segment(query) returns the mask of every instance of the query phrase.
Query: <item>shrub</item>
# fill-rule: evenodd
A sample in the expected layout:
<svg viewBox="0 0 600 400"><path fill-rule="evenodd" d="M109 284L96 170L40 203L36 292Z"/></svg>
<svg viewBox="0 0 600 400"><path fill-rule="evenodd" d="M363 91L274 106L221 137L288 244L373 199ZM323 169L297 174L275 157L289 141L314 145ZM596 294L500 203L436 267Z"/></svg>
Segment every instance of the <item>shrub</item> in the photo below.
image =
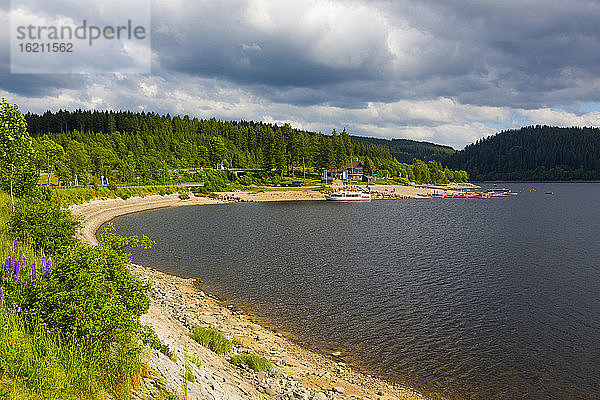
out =
<svg viewBox="0 0 600 400"><path fill-rule="evenodd" d="M60 206L58 202L52 201L44 201L37 198L32 198L28 197L18 201L15 206L15 212L12 214L8 223L8 230L10 234L28 243L35 249L43 252L47 254L55 254L76 243L75 234L79 224L68 210Z"/></svg>
<svg viewBox="0 0 600 400"><path fill-rule="evenodd" d="M178 197L182 200L186 200L190 197L188 193L180 193Z"/></svg>
<svg viewBox="0 0 600 400"><path fill-rule="evenodd" d="M229 362L235 365L240 366L244 365L248 367L256 372L264 371L273 372L274 368L273 364L266 359L262 357L252 354L247 353L243 353L234 356L230 358Z"/></svg>
<svg viewBox="0 0 600 400"><path fill-rule="evenodd" d="M202 327L195 327L192 334L192 338L201 345L208 348L214 352L218 354L225 354L229 352L232 348L232 342L225 337L222 333L216 330Z"/></svg>
<svg viewBox="0 0 600 400"><path fill-rule="evenodd" d="M22 305L23 309L34 310L41 316L42 322L70 337L88 337L104 345L116 342L126 343L138 332L139 326L138 318L147 311L150 302L148 297L149 285L141 282L133 276L127 266L130 262L130 255L123 252L123 247L141 245L145 247L149 244L146 237L140 240L136 237L122 238L112 235L110 231L105 231L102 242L95 247L78 243L70 247L68 252L55 261L49 279L39 285L29 285Z"/></svg>
<svg viewBox="0 0 600 400"><path fill-rule="evenodd" d="M140 330L140 334L141 338L143 344L148 345L152 348L159 351L168 357L175 362L175 357L167 345L162 342L154 330L149 326L142 326Z"/></svg>

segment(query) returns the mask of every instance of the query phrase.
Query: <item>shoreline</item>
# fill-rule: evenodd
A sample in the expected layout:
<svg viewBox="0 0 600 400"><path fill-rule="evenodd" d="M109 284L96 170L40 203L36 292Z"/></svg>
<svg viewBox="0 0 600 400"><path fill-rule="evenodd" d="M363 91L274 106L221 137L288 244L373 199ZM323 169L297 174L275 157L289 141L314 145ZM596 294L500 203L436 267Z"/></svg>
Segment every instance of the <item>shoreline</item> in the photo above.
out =
<svg viewBox="0 0 600 400"><path fill-rule="evenodd" d="M148 377L142 377L139 398L153 398L161 384L166 389L188 399L220 398L225 399L271 398L312 400L339 399L370 399L374 400L423 399L423 395L414 390L353 369L339 358L341 354L333 353L329 356L302 346L278 333L255 323L256 319L232 309L214 296L203 292L198 279L186 279L164 273L151 268L131 264L131 271L142 280L152 282L151 305L147 314L141 317L141 322L152 326L160 338L176 355L176 362L155 350L145 351L144 362L149 368ZM181 201L176 194L166 196L154 195L141 198L98 200L70 207L72 213L84 219L78 237L88 244L97 244L96 232L105 223L118 216L153 209L191 205L224 204L236 201L267 201L322 200L324 196L317 191L269 191L252 195L245 192L222 192L219 199L196 197ZM280 372L280 376L271 376L232 366L224 356L219 356L194 342L189 335L193 326L206 326L220 331L230 338L238 341L242 347L233 351L249 351L269 359ZM202 367L193 368L197 383L187 382L182 378L190 367L189 355L201 359Z"/></svg>

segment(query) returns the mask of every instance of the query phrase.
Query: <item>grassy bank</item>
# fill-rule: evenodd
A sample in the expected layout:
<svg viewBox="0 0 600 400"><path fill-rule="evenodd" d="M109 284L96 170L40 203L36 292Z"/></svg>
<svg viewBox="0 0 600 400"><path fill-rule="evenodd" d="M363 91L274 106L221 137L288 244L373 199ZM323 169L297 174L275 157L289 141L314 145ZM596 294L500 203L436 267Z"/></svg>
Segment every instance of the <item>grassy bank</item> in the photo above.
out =
<svg viewBox="0 0 600 400"><path fill-rule="evenodd" d="M144 197L150 195L168 195L174 193L185 193L189 190L182 186L144 186L140 187L97 187L83 188L61 189L53 189L54 195L63 205L81 204L94 199L102 199L121 198L125 200L131 197Z"/></svg>
<svg viewBox="0 0 600 400"><path fill-rule="evenodd" d="M130 261L129 255L122 250L126 247L149 244L145 238L123 238L107 233L99 246L84 245L75 239L77 223L71 213L62 204L99 193L91 189L81 190L68 200L59 194L44 190L37 191L31 196L16 199L14 213L8 194L0 193L0 399L91 399L102 398L129 399L131 391L138 381L141 369L140 357L143 334L138 317L147 311L149 303L148 286L135 279L127 267Z"/></svg>

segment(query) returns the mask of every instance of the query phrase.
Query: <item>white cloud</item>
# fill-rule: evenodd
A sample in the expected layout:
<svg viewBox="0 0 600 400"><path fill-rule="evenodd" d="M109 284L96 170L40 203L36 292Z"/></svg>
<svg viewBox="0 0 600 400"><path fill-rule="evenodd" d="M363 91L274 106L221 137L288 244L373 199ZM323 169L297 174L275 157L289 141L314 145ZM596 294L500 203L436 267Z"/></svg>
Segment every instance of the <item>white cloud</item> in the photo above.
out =
<svg viewBox="0 0 600 400"><path fill-rule="evenodd" d="M518 113L530 120L533 124L559 126L565 127L578 126L600 126L600 111L592 111L578 115L578 114L558 109L544 108L539 109L527 110L517 110Z"/></svg>

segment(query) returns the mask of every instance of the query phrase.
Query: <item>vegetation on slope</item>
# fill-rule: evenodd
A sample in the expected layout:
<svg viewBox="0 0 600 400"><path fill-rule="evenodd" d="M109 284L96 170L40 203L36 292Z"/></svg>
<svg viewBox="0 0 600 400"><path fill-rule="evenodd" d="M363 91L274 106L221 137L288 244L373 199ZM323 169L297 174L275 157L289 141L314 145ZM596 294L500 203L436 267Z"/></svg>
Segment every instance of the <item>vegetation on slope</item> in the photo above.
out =
<svg viewBox="0 0 600 400"><path fill-rule="evenodd" d="M450 156L446 161L452 168L466 169L472 180L600 180L600 128L562 128L538 125L505 131L481 140Z"/></svg>
<svg viewBox="0 0 600 400"><path fill-rule="evenodd" d="M91 246L75 241L76 220L49 189L37 187L37 179L30 179L35 151L17 107L3 101L0 110L0 179L3 189L13 187L13 196L0 192L0 397L11 399L38 398L58 399L97 398L130 399L130 390L140 373L140 343L144 337L138 319L149 307L148 287L133 276L127 267L131 260L123 248L149 244L147 238L121 238L106 232L99 246Z"/></svg>
<svg viewBox="0 0 600 400"><path fill-rule="evenodd" d="M132 184L167 184L200 178L197 171L202 167L215 167L220 164L226 167L263 169L268 179L276 175L301 176L318 177L320 170L340 168L357 158L365 165L368 173L383 177L395 177L406 176L415 156L402 158L411 164L403 164L390 153L392 149L399 153L413 151L410 144L394 140L394 146L384 146L350 136L344 129L340 134L334 130L328 135L294 129L288 124L281 126L266 123L222 121L146 113L85 111L72 111L48 112L42 115L27 114L26 119L33 136L36 153L35 166L40 171L47 171L58 176L62 182L74 182L76 177L79 184L101 183L107 179ZM417 151L430 158L431 151ZM465 174L453 174L450 180ZM437 146L445 152L452 149ZM432 145L417 145L429 149Z"/></svg>

